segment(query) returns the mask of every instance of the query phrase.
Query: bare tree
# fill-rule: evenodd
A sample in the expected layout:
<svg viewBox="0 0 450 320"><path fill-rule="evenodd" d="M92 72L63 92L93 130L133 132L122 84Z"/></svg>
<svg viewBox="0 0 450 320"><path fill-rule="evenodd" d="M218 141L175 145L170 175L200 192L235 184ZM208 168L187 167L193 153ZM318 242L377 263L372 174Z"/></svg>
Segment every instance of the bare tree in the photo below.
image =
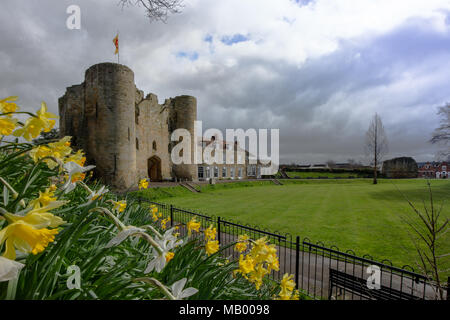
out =
<svg viewBox="0 0 450 320"><path fill-rule="evenodd" d="M449 230L449 219L440 215L443 211L444 201L437 209L433 197L430 182L427 180L430 204L428 208L423 201L423 211L419 210L406 196L402 194L412 209L414 215L401 216L401 219L408 225L412 232L410 235L415 246L418 257L417 265L422 273L427 276L434 289L436 298L440 299L444 299L445 281L440 276L450 270L440 269L447 265L450 254L446 249L447 240L444 236Z"/></svg>
<svg viewBox="0 0 450 320"><path fill-rule="evenodd" d="M440 127L436 128L430 141L430 142L434 144L438 144L443 146L443 150L440 151L438 155L439 158L450 160L450 103L446 103L446 105L439 107L438 111L438 115L442 117L440 121Z"/></svg>
<svg viewBox="0 0 450 320"><path fill-rule="evenodd" d="M365 150L370 159L374 169L374 173L373 184L377 184L378 165L381 161L383 157L387 152L388 148L387 139L381 119L376 113L373 117L368 130L366 134L366 139Z"/></svg>
<svg viewBox="0 0 450 320"><path fill-rule="evenodd" d="M182 6L183 0L119 0L119 4L123 7L133 5L141 6L141 5L145 8L147 16L151 21L158 20L164 22L166 22L169 14L179 13Z"/></svg>
<svg viewBox="0 0 450 320"><path fill-rule="evenodd" d="M336 167L334 166L336 165L335 161L334 161L330 159L331 160L328 160L326 161L326 165L330 168Z"/></svg>

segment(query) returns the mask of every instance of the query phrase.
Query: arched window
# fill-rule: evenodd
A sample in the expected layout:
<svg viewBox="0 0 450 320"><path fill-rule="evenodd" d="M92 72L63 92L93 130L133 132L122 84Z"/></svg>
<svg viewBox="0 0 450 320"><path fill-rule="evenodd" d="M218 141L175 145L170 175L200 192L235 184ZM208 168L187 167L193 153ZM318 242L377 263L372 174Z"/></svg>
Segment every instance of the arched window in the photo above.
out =
<svg viewBox="0 0 450 320"><path fill-rule="evenodd" d="M157 146L156 141L153 141L152 147L154 152L155 151L157 150Z"/></svg>

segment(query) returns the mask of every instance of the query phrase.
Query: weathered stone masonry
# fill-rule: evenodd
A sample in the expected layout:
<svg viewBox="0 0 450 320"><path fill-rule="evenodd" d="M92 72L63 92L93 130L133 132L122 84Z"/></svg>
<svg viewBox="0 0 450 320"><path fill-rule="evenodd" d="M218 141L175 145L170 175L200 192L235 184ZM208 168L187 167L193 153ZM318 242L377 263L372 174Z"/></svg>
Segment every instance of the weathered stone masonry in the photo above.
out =
<svg viewBox="0 0 450 320"><path fill-rule="evenodd" d="M162 105L158 104L157 96L151 93L144 97L144 92L135 87L133 71L126 66L114 63L102 63L91 66L85 73L85 80L82 84L68 87L65 94L59 99L60 129L62 136L72 136L72 143L86 152L87 162L96 165L96 175L103 179L105 183L118 190L125 190L135 187L139 179L146 178L153 180L170 180L174 178L197 180L197 165L173 165L170 159L170 151L173 146L170 142L170 135L175 129L182 128L189 130L195 142L194 123L197 117L197 102L195 97L183 96L167 99Z"/></svg>

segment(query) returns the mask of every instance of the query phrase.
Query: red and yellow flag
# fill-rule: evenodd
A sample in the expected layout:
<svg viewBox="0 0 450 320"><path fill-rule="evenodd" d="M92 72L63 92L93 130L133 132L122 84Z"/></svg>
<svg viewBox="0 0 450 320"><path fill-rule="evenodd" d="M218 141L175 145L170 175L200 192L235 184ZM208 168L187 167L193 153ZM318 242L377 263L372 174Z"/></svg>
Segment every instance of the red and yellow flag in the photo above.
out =
<svg viewBox="0 0 450 320"><path fill-rule="evenodd" d="M115 53L116 54L118 54L119 50L119 44L118 33L115 38L114 37L113 42L116 48Z"/></svg>

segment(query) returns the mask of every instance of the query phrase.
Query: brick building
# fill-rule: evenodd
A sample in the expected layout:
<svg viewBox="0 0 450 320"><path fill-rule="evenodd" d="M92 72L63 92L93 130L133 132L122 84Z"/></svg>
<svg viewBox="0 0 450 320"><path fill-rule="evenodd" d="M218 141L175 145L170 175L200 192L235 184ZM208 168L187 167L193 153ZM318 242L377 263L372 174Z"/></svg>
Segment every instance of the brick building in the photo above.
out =
<svg viewBox="0 0 450 320"><path fill-rule="evenodd" d="M449 172L449 167L447 162L427 162L425 163L421 163L419 164L418 175L420 178L432 178L443 179L448 178Z"/></svg>

